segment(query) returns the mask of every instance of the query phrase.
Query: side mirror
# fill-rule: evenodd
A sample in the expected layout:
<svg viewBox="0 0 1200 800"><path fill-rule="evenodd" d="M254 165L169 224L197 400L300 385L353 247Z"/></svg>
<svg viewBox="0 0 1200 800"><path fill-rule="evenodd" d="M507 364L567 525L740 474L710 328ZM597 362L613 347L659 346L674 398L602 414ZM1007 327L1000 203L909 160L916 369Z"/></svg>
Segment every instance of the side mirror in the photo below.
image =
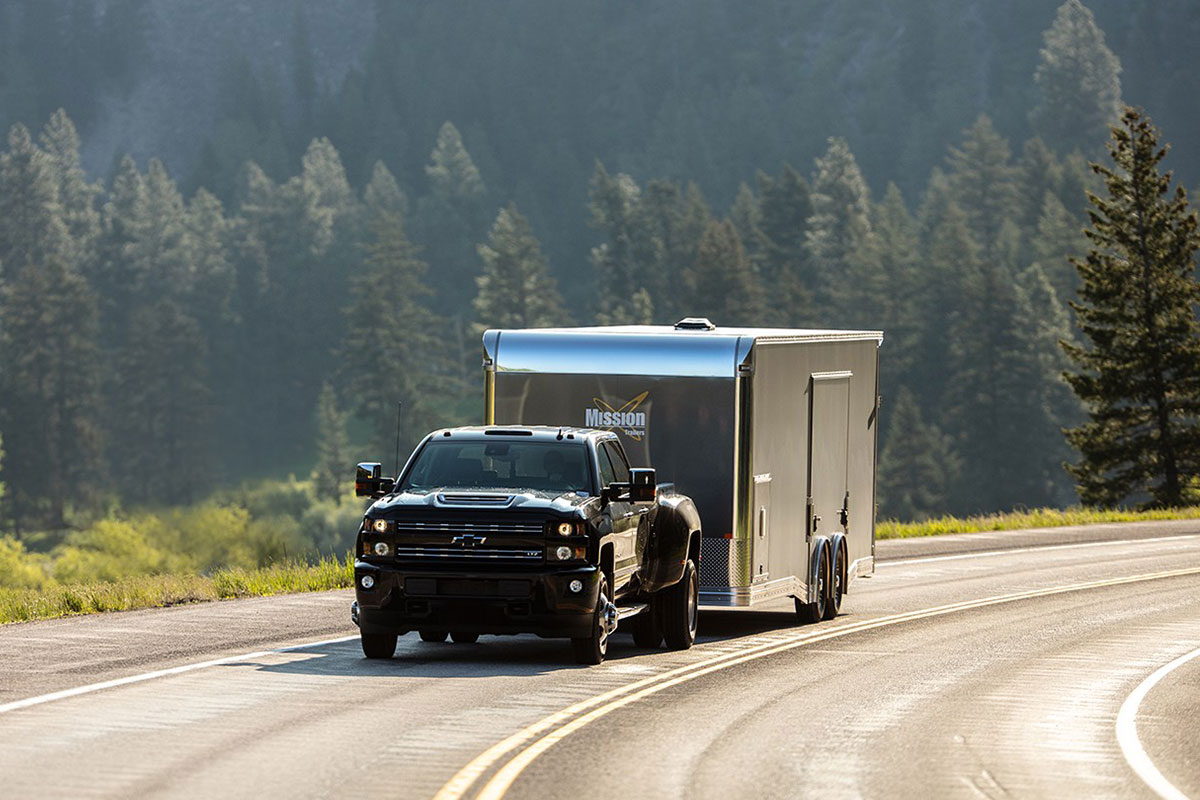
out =
<svg viewBox="0 0 1200 800"><path fill-rule="evenodd" d="M649 503L655 501L657 494L656 470L652 468L634 468L630 470L631 476L629 493L631 502L638 503Z"/></svg>
<svg viewBox="0 0 1200 800"><path fill-rule="evenodd" d="M371 497L376 498L381 497L393 490L395 481L393 478L382 477L382 465L377 462L359 462L356 467L355 494L359 497Z"/></svg>
<svg viewBox="0 0 1200 800"><path fill-rule="evenodd" d="M601 491L601 499L606 502L617 501L629 501L630 484L625 482L613 482L605 486Z"/></svg>

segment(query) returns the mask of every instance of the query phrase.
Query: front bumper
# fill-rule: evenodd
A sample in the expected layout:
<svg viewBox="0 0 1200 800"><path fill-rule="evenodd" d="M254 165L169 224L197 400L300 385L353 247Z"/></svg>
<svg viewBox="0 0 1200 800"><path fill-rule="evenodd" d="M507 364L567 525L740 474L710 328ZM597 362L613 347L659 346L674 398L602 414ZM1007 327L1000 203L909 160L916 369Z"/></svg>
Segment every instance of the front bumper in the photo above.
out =
<svg viewBox="0 0 1200 800"><path fill-rule="evenodd" d="M591 635L599 587L599 569L588 565L535 571L498 571L461 565L453 569L381 565L360 561L355 563L355 586L359 629L367 633L401 633L424 629L484 634L506 634L529 633L548 638L573 638ZM362 576L369 575L375 580L371 589L363 589ZM572 580L580 580L584 585L580 592L569 591Z"/></svg>

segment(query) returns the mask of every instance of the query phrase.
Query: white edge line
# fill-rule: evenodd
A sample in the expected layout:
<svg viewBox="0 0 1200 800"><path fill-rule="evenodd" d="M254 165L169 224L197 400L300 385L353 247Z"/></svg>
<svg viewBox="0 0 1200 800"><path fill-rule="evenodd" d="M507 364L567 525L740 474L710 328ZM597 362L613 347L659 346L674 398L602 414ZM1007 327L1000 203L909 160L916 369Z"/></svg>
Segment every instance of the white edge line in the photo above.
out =
<svg viewBox="0 0 1200 800"><path fill-rule="evenodd" d="M269 655L319 647L354 640L360 638L356 634L351 636L293 645L241 654L200 662L192 663L54 692L10 702L0 706L0 714L51 702L87 694L107 689L185 673L216 666L261 658Z"/></svg>
<svg viewBox="0 0 1200 800"><path fill-rule="evenodd" d="M1127 698L1122 705L1117 717L1116 727L1117 739L1126 761L1147 786L1165 800L1187 800L1186 796L1163 776L1146 753L1137 735L1136 723L1139 706L1151 689L1164 677L1182 665L1200 656L1200 647L1161 667L1144 680Z"/></svg>
<svg viewBox="0 0 1200 800"><path fill-rule="evenodd" d="M876 560L876 569L880 568L942 561L1001 556L1010 554L1113 545L1188 540L1200 538L1200 534L1183 534L1158 537L1100 541L1054 545L1046 545L936 556L920 557L901 560Z"/></svg>

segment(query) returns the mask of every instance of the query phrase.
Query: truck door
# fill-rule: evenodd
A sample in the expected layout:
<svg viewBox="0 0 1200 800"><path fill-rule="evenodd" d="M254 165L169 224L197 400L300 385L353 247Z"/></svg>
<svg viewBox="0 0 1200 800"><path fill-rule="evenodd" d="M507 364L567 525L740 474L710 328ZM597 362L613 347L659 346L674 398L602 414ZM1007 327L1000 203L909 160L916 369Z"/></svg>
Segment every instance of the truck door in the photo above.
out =
<svg viewBox="0 0 1200 800"><path fill-rule="evenodd" d="M614 564L613 587L614 595L618 594L638 568L638 554L636 550L638 527L646 508L639 508L631 502L613 499L609 503L614 541ZM617 482L628 483L630 479L630 470L619 447L612 441L603 441L597 449L602 482Z"/></svg>
<svg viewBox="0 0 1200 800"><path fill-rule="evenodd" d="M831 536L836 532L845 531L848 512L848 447L850 382L852 372L812 373L810 396L808 474L808 509L809 571L805 575L810 575L814 550L811 543L817 535Z"/></svg>

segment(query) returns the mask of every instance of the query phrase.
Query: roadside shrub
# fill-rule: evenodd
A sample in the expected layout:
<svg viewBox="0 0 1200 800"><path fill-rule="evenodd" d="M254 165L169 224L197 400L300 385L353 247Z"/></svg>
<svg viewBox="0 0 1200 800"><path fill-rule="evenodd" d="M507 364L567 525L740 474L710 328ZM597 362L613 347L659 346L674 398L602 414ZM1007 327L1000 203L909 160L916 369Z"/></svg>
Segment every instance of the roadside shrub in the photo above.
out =
<svg viewBox="0 0 1200 800"><path fill-rule="evenodd" d="M117 580L125 577L191 569L190 561L177 551L170 550L166 543L147 534L147 526L124 520L106 519L92 524L89 528L71 533L66 542L52 552L54 560L53 572L56 579L63 583L86 583Z"/></svg>
<svg viewBox="0 0 1200 800"><path fill-rule="evenodd" d="M0 537L0 587L13 588L40 588L47 582L47 576L36 557L26 552L23 543L11 537Z"/></svg>

